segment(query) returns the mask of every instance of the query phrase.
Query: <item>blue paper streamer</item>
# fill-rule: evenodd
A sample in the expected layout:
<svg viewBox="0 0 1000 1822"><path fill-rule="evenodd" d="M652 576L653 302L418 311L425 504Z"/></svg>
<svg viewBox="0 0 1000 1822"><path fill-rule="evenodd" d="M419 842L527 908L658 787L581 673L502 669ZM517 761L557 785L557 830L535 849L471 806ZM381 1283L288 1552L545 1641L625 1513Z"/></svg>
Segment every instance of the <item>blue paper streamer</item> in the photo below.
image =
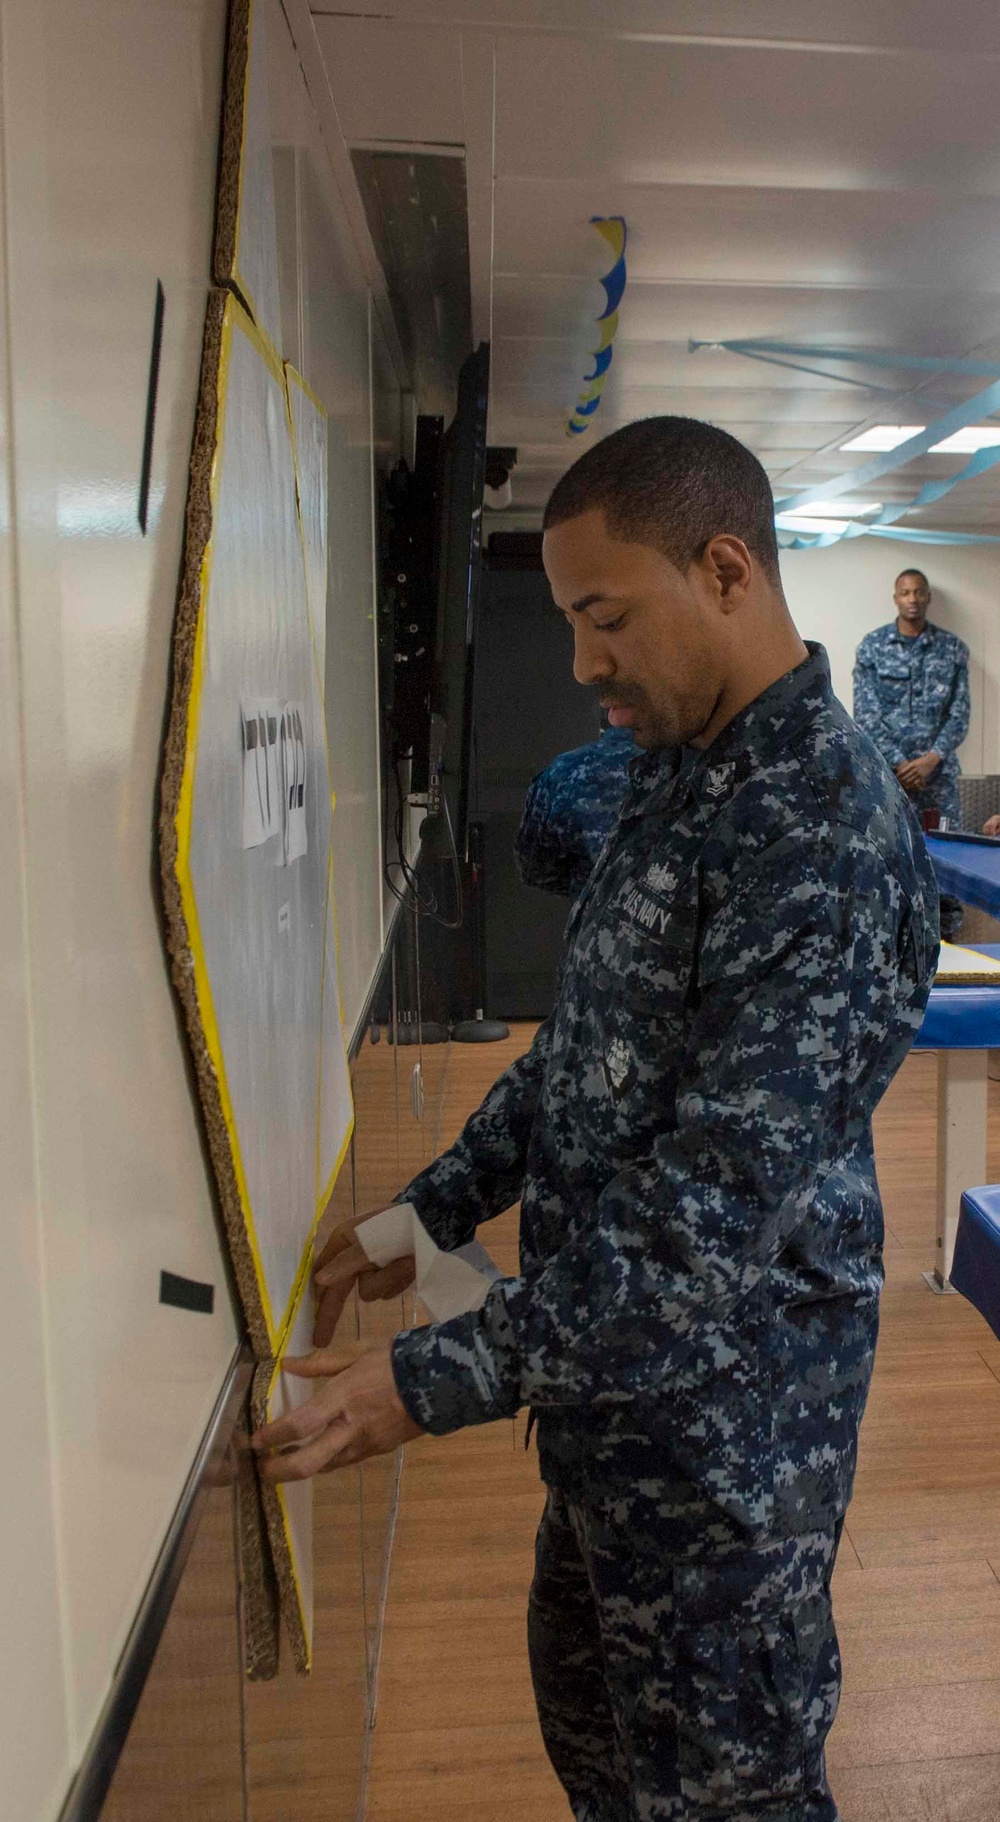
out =
<svg viewBox="0 0 1000 1822"><path fill-rule="evenodd" d="M606 379L613 359L613 339L618 327L617 311L626 286L626 262L627 226L623 216L603 217L591 217L591 223L617 254L614 265L599 281L605 291L606 305L596 322L603 325L599 346L592 355L593 371L584 375L584 385L590 390L581 396L566 426L568 436L580 436L587 430L600 404Z"/></svg>
<svg viewBox="0 0 1000 1822"><path fill-rule="evenodd" d="M590 383L601 375L606 373L611 364L613 356L613 346L609 346L605 349L600 351L593 356L594 362L594 371L584 375L584 383Z"/></svg>
<svg viewBox="0 0 1000 1822"><path fill-rule="evenodd" d="M1000 544L1000 537L985 534L924 530L917 528L887 527L851 522L844 531L806 535L776 527L780 548L796 550L827 547L838 542L864 535L886 538L897 541L937 545L989 545Z"/></svg>
<svg viewBox="0 0 1000 1822"><path fill-rule="evenodd" d="M609 273L600 281L606 293L608 304L597 320L601 321L613 314L620 302L626 286L626 267L624 253L618 260Z"/></svg>
<svg viewBox="0 0 1000 1822"><path fill-rule="evenodd" d="M775 513L806 512L812 503L825 502L872 483L928 452L930 448L980 418L1000 411L1000 367L995 363L933 357L919 357L775 342L735 341L691 342L688 351L717 347L752 359L774 362L774 356L801 355L814 359L835 360L870 366L993 378L993 384L943 415L912 438L866 463L814 488L775 501ZM945 479L928 482L911 499L885 506L872 521L851 521L844 530L807 536L795 534L790 544L779 528L783 549L824 548L841 540L864 536L893 537L902 541L934 543L1000 543L988 534L933 532L895 526L898 519L913 511L938 502L963 481L975 478L1000 463L1000 445L975 452L961 470Z"/></svg>

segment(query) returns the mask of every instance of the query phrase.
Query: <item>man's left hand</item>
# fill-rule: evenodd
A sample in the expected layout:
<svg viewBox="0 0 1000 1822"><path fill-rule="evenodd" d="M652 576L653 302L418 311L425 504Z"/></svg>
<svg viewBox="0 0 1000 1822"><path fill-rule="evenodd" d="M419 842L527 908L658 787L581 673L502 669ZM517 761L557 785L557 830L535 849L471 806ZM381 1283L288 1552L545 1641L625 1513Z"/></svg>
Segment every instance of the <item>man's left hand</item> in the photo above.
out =
<svg viewBox="0 0 1000 1822"><path fill-rule="evenodd" d="M917 793L925 787L941 764L941 758L937 752L930 750L914 759L901 763L896 769L896 775L905 790L911 793Z"/></svg>
<svg viewBox="0 0 1000 1822"><path fill-rule="evenodd" d="M354 1343L314 1351L308 1356L286 1359L281 1369L294 1375L322 1381L311 1398L284 1416L260 1428L251 1440L258 1455L261 1478L269 1482L301 1480L387 1452L426 1433L410 1417L398 1394L391 1364L390 1342Z"/></svg>

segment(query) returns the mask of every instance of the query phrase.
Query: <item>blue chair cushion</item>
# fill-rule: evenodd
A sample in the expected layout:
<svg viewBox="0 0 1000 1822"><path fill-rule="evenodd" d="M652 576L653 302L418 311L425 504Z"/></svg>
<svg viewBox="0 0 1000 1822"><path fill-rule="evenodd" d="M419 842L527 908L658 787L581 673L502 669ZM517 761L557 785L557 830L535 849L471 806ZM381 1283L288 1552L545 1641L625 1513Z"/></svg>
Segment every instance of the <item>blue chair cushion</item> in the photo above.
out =
<svg viewBox="0 0 1000 1822"><path fill-rule="evenodd" d="M1000 1184L969 1188L961 1197L960 1217L950 1281L982 1314L995 1334L1000 1335Z"/></svg>

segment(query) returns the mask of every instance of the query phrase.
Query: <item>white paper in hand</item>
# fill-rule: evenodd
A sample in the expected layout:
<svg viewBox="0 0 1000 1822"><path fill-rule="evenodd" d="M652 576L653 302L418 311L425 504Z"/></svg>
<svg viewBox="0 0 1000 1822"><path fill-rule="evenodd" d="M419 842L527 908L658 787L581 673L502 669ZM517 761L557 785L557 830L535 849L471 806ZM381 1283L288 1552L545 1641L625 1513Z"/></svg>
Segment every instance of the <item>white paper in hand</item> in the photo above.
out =
<svg viewBox="0 0 1000 1822"><path fill-rule="evenodd" d="M384 1266L412 1254L416 1262L416 1293L434 1321L444 1321L480 1308L492 1284L502 1276L487 1252L477 1240L448 1253L438 1247L425 1228L412 1204L402 1203L371 1217L356 1228L357 1239L373 1265Z"/></svg>

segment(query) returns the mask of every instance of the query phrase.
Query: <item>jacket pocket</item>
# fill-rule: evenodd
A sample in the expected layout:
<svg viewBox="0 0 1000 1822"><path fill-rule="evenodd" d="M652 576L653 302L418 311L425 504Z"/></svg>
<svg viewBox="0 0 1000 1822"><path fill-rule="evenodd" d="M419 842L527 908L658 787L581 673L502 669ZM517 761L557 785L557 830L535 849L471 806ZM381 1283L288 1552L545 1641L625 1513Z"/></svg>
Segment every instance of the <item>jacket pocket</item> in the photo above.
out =
<svg viewBox="0 0 1000 1822"><path fill-rule="evenodd" d="M886 701L894 702L901 700L908 688L910 681L910 672L908 668L892 662L877 667L878 689Z"/></svg>

